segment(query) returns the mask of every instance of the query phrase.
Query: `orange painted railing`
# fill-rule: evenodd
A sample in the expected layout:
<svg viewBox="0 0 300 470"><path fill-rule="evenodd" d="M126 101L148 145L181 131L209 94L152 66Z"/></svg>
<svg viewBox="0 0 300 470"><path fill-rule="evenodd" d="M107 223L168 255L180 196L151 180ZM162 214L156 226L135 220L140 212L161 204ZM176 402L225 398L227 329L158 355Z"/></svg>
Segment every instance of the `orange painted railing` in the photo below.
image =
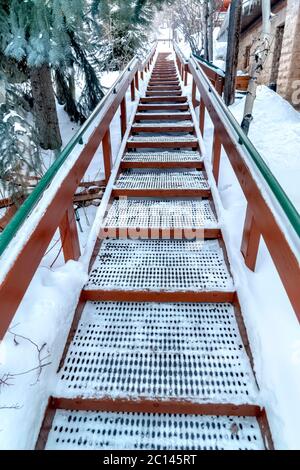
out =
<svg viewBox="0 0 300 470"><path fill-rule="evenodd" d="M125 134L127 126L126 93L130 86L131 92L131 99L134 100L136 91L139 87L139 80L149 68L155 53L155 44L142 65L136 56L122 73L111 89L99 104L91 116L57 158L31 194L17 212L0 236L0 263L1 267L0 280L0 340L4 336L19 305L58 227L61 235L62 247L65 261L72 259L77 260L81 254L73 205L73 198L76 190L102 142L106 183L110 177L112 166L112 152L110 136L110 124L120 106L121 124L121 136ZM16 243L15 237L26 229L28 234L27 239ZM37 219L34 213L34 209L41 205L46 208ZM5 262L8 254L12 258L10 263Z"/></svg>

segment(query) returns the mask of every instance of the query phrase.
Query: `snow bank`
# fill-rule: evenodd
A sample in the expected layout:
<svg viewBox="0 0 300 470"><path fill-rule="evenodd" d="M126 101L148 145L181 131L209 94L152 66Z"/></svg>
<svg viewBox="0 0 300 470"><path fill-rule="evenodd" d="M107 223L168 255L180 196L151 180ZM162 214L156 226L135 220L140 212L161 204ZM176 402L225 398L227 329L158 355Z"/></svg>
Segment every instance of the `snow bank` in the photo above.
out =
<svg viewBox="0 0 300 470"><path fill-rule="evenodd" d="M10 331L16 335L7 333L0 346L0 378L7 383L0 385L0 449L30 449L34 447L44 414L44 409L56 379L56 372L70 327L76 305L82 288L87 279L81 263L70 261L65 265L53 272L48 268L39 268L16 314ZM44 364L42 370L38 369L39 364ZM41 349L40 356L41 363L39 361L39 348Z"/></svg>
<svg viewBox="0 0 300 470"><path fill-rule="evenodd" d="M296 207L300 212L300 193L299 189L300 173L300 114L289 103L276 93L265 86L259 86L257 89L257 97L255 101L253 114L254 118L250 128L249 137L265 160L289 197ZM242 120L245 98L231 106L231 110L240 123Z"/></svg>
<svg viewBox="0 0 300 470"><path fill-rule="evenodd" d="M101 86L108 89L111 88L111 87L118 78L120 74L120 72L118 71L111 71L109 72L103 72L101 75Z"/></svg>

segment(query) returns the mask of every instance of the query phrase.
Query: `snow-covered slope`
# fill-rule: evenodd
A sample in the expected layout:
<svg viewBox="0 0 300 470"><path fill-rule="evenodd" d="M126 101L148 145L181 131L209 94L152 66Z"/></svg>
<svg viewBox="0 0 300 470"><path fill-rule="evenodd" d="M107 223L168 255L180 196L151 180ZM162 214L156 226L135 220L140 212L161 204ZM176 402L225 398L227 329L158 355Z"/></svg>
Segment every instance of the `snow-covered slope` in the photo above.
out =
<svg viewBox="0 0 300 470"><path fill-rule="evenodd" d="M299 212L300 210L300 193L299 189L300 173L300 113L295 110L290 104L279 95L265 86L259 86L257 90L257 96L254 106L254 119L251 124L249 136L252 141L267 163L287 194L294 204ZM244 98L234 104L231 109L237 120L241 122L243 114L244 104Z"/></svg>

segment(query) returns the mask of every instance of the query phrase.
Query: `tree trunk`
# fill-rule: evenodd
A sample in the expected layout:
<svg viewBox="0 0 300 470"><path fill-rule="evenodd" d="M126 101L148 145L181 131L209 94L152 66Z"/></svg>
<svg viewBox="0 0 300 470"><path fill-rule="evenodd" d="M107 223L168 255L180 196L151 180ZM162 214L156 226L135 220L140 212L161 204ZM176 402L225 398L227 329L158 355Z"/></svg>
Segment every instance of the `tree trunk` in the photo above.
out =
<svg viewBox="0 0 300 470"><path fill-rule="evenodd" d="M250 126L253 119L253 108L256 96L257 81L260 74L263 69L266 60L270 49L271 17L271 0L264 0L262 3L262 31L260 39L254 55L254 58L250 68L250 77L245 104L243 122L242 120L241 126L247 136L248 135Z"/></svg>
<svg viewBox="0 0 300 470"><path fill-rule="evenodd" d="M55 92L56 98L59 104L61 105L65 104L65 86L63 74L61 73L59 69L56 69L55 72Z"/></svg>
<svg viewBox="0 0 300 470"><path fill-rule="evenodd" d="M69 87L71 94L72 97L74 101L76 100L75 79L75 73L73 65L70 70L69 76L68 79Z"/></svg>
<svg viewBox="0 0 300 470"><path fill-rule="evenodd" d="M224 100L226 105L228 106L234 103L235 99L235 92L238 58L241 23L242 9L242 0L232 0L230 8L230 12L228 34L227 47L226 66L226 70L224 90Z"/></svg>
<svg viewBox="0 0 300 470"><path fill-rule="evenodd" d="M208 8L207 29L207 47L208 61L212 62L213 60L213 31L214 11L214 2L213 0L209 0L208 4Z"/></svg>
<svg viewBox="0 0 300 470"><path fill-rule="evenodd" d="M208 24L209 12L208 5L207 1L205 1L203 7L203 31L204 41L203 45L204 53L204 59L208 61L209 59L208 37Z"/></svg>
<svg viewBox="0 0 300 470"><path fill-rule="evenodd" d="M52 150L61 148L62 143L59 126L56 108L54 93L52 85L50 67L46 64L39 67L30 68L30 77L33 99L33 111L36 125L39 137L40 144L43 149L50 149Z"/></svg>

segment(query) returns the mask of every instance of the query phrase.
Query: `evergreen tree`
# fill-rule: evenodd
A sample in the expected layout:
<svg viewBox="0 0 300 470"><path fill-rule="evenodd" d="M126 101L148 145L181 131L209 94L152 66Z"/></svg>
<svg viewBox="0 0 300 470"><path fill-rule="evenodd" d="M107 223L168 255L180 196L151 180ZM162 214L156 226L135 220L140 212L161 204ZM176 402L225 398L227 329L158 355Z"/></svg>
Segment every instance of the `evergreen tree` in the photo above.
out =
<svg viewBox="0 0 300 470"><path fill-rule="evenodd" d="M59 102L64 104L67 112L74 121L82 122L86 118L103 96L98 74L109 64L110 69L119 70L130 60L137 51L144 51L148 42L147 34L157 6L162 4L164 0L134 0L130 2L121 0L0 0L0 68L8 80L31 84L31 91L27 100L32 106L41 146L46 149L60 148L61 141L52 82L51 70L55 71L56 94ZM74 77L84 76L84 84L81 96L77 100L74 91Z"/></svg>
<svg viewBox="0 0 300 470"><path fill-rule="evenodd" d="M137 0L129 2L125 0L93 0L92 9L93 13L100 18L102 29L102 40L100 45L105 54L104 65L107 69L114 70L120 70L129 62L136 53L144 53L148 48L148 42L149 31L156 11L164 2L164 0Z"/></svg>
<svg viewBox="0 0 300 470"><path fill-rule="evenodd" d="M25 105L22 101L22 97L15 85L4 85L2 80L0 93L2 100L0 98L0 173L1 177L0 192L2 198L11 196L18 205L28 194L30 177L42 176L42 162L38 138L34 129L29 123L26 114L23 110Z"/></svg>
<svg viewBox="0 0 300 470"><path fill-rule="evenodd" d="M51 67L62 67L68 65L72 56L71 41L68 33L80 27L83 20L83 10L84 4L83 0L26 0L0 0L0 49L3 55L16 62L18 69L21 63L27 71L32 88L33 102L33 109L41 146L46 149L53 149L61 147L61 141L51 77Z"/></svg>
<svg viewBox="0 0 300 470"><path fill-rule="evenodd" d="M100 81L102 66L101 49L99 53L99 38L100 32L97 23L91 20L91 18L86 18L85 24L83 30L69 32L70 40L73 53L73 58L74 70L79 81L84 83L77 104L78 109L81 115L86 119L104 96ZM92 37L96 39L91 40Z"/></svg>

